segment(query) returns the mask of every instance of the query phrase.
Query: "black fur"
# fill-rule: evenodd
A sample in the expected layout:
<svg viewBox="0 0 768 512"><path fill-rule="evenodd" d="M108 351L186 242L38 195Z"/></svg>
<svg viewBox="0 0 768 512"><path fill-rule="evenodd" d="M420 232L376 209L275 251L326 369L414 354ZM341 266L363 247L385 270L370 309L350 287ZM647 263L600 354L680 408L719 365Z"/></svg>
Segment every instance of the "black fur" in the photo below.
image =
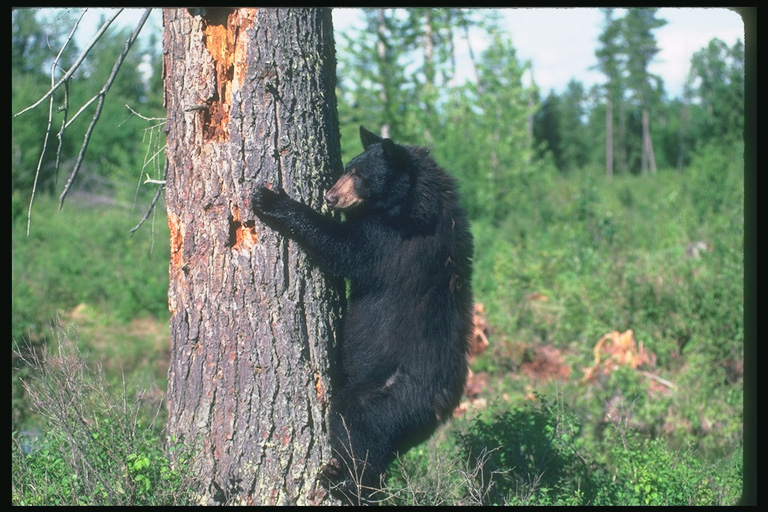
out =
<svg viewBox="0 0 768 512"><path fill-rule="evenodd" d="M468 220L459 203L455 180L436 164L424 148L398 145L360 127L361 139L365 151L348 163L343 177L355 186L343 190L344 199L355 203L345 211L345 222L335 221L288 197L283 191L259 186L253 198L253 208L262 220L298 242L324 271L350 280L349 300L340 342L338 377L332 397L331 436L336 459L328 468L341 487L356 494L355 482L366 488L380 488L383 475L396 455L427 439L441 423L449 418L462 395L467 375L466 350L471 333L473 300L470 287L473 249ZM325 195L329 204L340 204L336 185Z"/></svg>

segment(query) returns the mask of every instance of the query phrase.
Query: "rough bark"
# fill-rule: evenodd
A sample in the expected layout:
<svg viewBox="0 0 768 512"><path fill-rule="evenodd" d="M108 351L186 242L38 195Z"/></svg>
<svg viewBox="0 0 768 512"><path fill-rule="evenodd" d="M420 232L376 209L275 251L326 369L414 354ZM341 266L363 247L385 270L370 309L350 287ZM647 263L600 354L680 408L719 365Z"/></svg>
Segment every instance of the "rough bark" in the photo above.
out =
<svg viewBox="0 0 768 512"><path fill-rule="evenodd" d="M377 53L380 63L380 67L385 65L389 58L386 38L388 32L386 24L386 16L384 8L379 8L378 15L378 29ZM384 107L385 115L385 119L380 129L382 137L389 138L390 136L389 114L390 110L389 84L390 78L388 75L389 69L385 66L386 72L382 73L382 81L381 90L379 96L380 102Z"/></svg>
<svg viewBox="0 0 768 512"><path fill-rule="evenodd" d="M611 179L613 175L613 117L612 102L609 97L606 102L606 173L608 178Z"/></svg>
<svg viewBox="0 0 768 512"><path fill-rule="evenodd" d="M646 174L648 168L650 168L651 173L656 173L656 166L651 137L650 132L650 118L648 109L645 106L642 110L642 136L643 146L641 167L642 169L642 174Z"/></svg>
<svg viewBox="0 0 768 512"><path fill-rule="evenodd" d="M201 503L294 504L330 503L330 497L314 490L316 473L331 457L326 428L330 394L329 364L343 298L343 282L327 281L296 246L256 221L251 206L252 189L264 182L280 185L292 196L317 208L341 163L335 95L335 61L330 9L165 9L164 14L164 76L167 116L167 204L171 241L169 304L172 341L168 391L169 435L189 451Z"/></svg>

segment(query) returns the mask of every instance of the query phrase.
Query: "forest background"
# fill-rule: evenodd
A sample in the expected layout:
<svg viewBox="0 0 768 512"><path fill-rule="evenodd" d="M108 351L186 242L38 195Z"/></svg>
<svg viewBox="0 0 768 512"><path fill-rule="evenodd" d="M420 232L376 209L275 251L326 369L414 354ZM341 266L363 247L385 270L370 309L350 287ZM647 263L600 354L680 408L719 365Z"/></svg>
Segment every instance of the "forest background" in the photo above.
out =
<svg viewBox="0 0 768 512"><path fill-rule="evenodd" d="M336 34L339 114L344 162L359 152L355 132L361 123L401 142L430 146L436 159L458 178L476 243L474 291L480 305L478 327L489 344L472 362L473 376L461 414L432 440L401 457L389 480L392 503L601 504L736 504L744 483L744 454L745 230L745 47L714 39L693 55L682 97L668 98L662 81L647 70L658 50L653 32L665 23L656 9L603 10L604 26L595 53L604 82L588 89L573 79L562 93L544 92L522 80L531 63L521 61L493 10L449 9L362 9L362 25ZM13 504L160 504L189 502L183 472L169 466L163 440L163 399L168 365L168 234L162 197L138 230L163 177L163 111L158 32L150 32L127 57L110 91L76 180L60 209L58 197L79 154L88 121L73 124L61 142L51 137L41 158L42 142L49 116L47 108L36 108L12 119L12 424ZM79 12L18 9L12 11L12 114L16 114L42 97L51 86L51 67ZM69 105L83 105L104 84L131 30L109 30L67 88ZM470 27L484 31L490 44L471 58L473 80L456 82L455 47ZM67 70L80 51L72 44L58 57L58 67ZM85 467L101 468L103 477L89 481ZM55 112L53 134L64 116Z"/></svg>

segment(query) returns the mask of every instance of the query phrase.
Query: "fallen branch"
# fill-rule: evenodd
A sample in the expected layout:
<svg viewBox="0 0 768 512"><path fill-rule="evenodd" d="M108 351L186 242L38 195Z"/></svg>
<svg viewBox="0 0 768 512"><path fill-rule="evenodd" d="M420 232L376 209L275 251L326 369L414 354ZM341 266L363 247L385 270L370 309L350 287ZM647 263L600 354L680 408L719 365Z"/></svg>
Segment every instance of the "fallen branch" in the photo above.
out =
<svg viewBox="0 0 768 512"><path fill-rule="evenodd" d="M641 374L667 387L671 389L676 389L676 385L673 383L656 375L646 371L641 371Z"/></svg>

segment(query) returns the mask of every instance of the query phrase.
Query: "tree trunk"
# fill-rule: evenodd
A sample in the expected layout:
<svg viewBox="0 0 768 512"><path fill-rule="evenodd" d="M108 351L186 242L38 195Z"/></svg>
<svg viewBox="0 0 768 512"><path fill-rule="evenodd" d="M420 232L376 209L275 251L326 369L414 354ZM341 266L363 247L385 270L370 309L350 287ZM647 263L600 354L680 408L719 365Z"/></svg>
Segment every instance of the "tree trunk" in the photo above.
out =
<svg viewBox="0 0 768 512"><path fill-rule="evenodd" d="M655 154L653 149L651 133L650 132L650 123L649 114L646 108L646 117L648 120L646 124L646 133L647 147L649 159L650 170L652 174L656 174L657 170L655 159Z"/></svg>
<svg viewBox="0 0 768 512"><path fill-rule="evenodd" d="M622 101L619 105L615 105L618 109L618 130L614 145L615 163L617 163L620 171L625 174L629 171L627 140L627 107L626 103Z"/></svg>
<svg viewBox="0 0 768 512"><path fill-rule="evenodd" d="M676 169L681 170L683 169L686 147L687 112L687 99L684 98L684 100L680 110L680 125L678 137L678 153L676 161Z"/></svg>
<svg viewBox="0 0 768 512"><path fill-rule="evenodd" d="M644 107L642 110L641 124L642 122L642 134L641 157L641 174L644 175L647 173L648 163L647 165L648 160L647 137L646 138L647 131L648 119L648 115L647 111Z"/></svg>
<svg viewBox="0 0 768 512"><path fill-rule="evenodd" d="M613 175L613 117L612 102L610 98L608 98L606 104L606 170L607 176L610 180Z"/></svg>
<svg viewBox="0 0 768 512"><path fill-rule="evenodd" d="M165 9L164 14L164 69L168 167L166 195L171 242L169 303L172 341L168 389L169 435L191 455L190 469L203 503L290 504L330 503L332 498L314 490L316 474L331 455L326 429L329 409L329 364L344 293L343 282L326 280L295 246L255 220L250 199L256 185L267 182L283 186L289 194L317 208L341 163L335 93L335 59L330 10L324 9Z"/></svg>
<svg viewBox="0 0 768 512"><path fill-rule="evenodd" d="M380 129L381 136L385 138L391 138L390 131L389 117L391 108L390 103L391 98L389 96L390 82L388 61L389 57L386 39L388 31L386 25L386 16L384 8L380 8L378 14L378 25L377 30L378 34L377 49L377 53L380 65L380 69L383 68L381 89L379 97L381 104L384 108L384 121Z"/></svg>
<svg viewBox="0 0 768 512"><path fill-rule="evenodd" d="M656 167L651 138L650 134L649 119L649 113L648 109L644 107L642 110L642 148L641 173L645 175L650 167L651 173L656 173Z"/></svg>

